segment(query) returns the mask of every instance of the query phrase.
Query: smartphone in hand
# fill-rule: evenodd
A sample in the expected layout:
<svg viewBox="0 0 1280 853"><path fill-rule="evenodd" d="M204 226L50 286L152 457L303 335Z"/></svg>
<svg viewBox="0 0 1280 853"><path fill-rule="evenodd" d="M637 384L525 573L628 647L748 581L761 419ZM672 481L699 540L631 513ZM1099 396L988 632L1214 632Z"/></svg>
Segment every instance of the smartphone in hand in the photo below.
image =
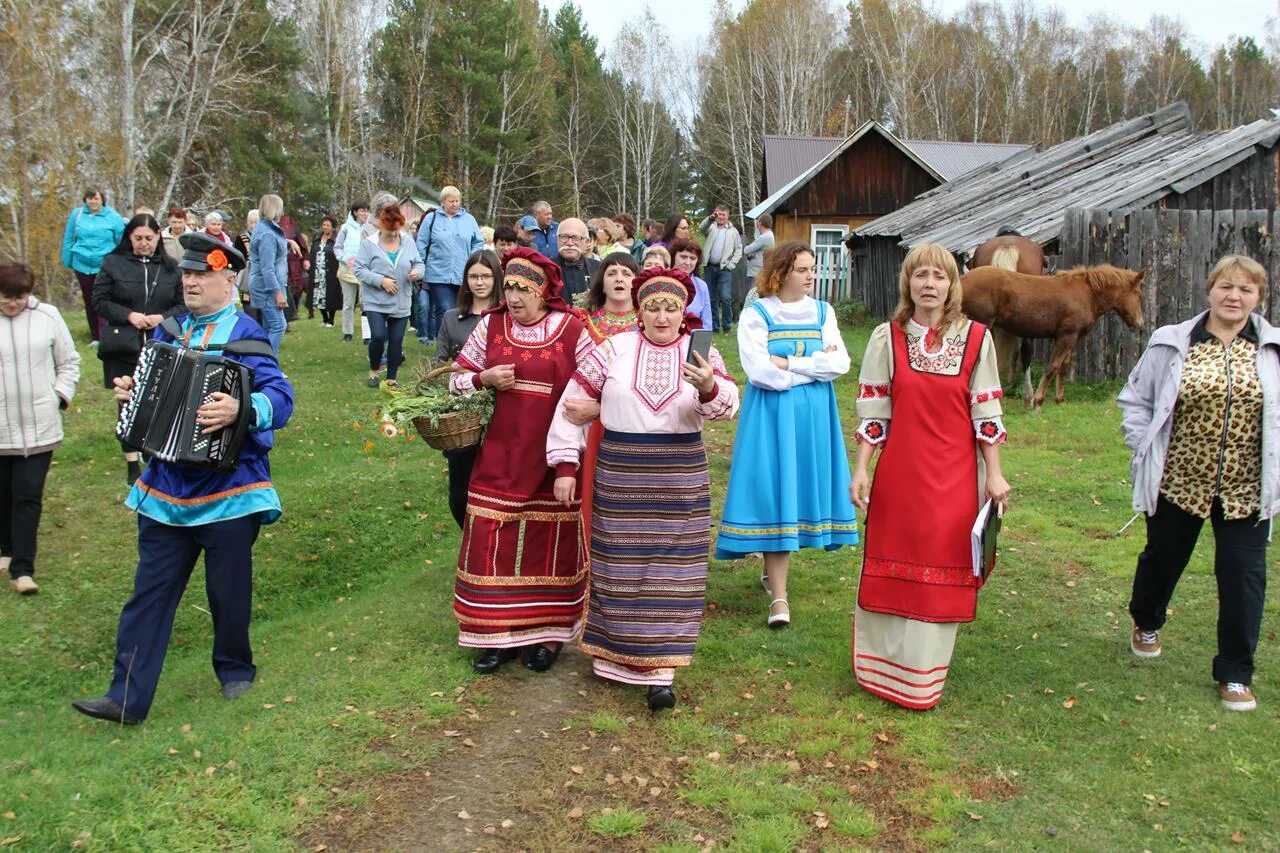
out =
<svg viewBox="0 0 1280 853"><path fill-rule="evenodd" d="M705 361L709 362L709 356L712 340L712 330L697 329L690 332L690 345L686 360L691 364L698 365L694 356L695 352L702 357Z"/></svg>

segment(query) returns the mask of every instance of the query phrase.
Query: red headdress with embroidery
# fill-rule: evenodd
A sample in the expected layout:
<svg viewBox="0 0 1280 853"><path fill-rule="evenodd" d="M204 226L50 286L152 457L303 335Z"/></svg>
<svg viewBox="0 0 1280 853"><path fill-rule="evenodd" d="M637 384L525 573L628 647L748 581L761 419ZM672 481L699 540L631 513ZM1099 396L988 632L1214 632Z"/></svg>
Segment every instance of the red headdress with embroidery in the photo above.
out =
<svg viewBox="0 0 1280 853"><path fill-rule="evenodd" d="M551 310L566 311L570 308L560 296L563 286L563 281L560 267L550 259L535 250L525 247L519 246L504 253L501 260L504 272L503 287L512 284L518 284L532 289L540 295ZM504 299L493 311L506 311L507 307Z"/></svg>
<svg viewBox="0 0 1280 853"><path fill-rule="evenodd" d="M696 315L687 313L687 309L696 292L694 284L688 273L682 270L670 268L651 268L642 271L635 276L632 283L632 301L637 311L641 310L646 301L665 297L679 301L685 311L681 332L686 332L690 329L701 328L701 321Z"/></svg>

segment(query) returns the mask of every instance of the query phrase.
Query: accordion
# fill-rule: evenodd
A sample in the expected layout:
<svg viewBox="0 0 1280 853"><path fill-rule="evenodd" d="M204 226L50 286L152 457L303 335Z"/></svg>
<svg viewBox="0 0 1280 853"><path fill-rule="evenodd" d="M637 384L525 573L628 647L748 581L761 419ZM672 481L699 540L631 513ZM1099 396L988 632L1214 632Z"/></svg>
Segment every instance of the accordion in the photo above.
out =
<svg viewBox="0 0 1280 853"><path fill-rule="evenodd" d="M162 461L211 468L224 472L234 469L252 417L252 410L247 399L251 393L253 373L250 368L229 358L163 342L147 341L139 356L131 399L122 407L115 434L124 444ZM196 411L216 392L222 392L241 402L240 414L232 424L211 434L205 434L197 421ZM223 351L233 348L228 343Z"/></svg>

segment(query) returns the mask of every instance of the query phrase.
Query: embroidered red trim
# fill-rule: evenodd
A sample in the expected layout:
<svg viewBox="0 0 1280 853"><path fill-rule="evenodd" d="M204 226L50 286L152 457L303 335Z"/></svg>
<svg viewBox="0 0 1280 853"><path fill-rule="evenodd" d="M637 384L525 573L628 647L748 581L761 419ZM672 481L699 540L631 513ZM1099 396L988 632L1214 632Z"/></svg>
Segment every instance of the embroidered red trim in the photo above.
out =
<svg viewBox="0 0 1280 853"><path fill-rule="evenodd" d="M873 399L886 398L890 397L890 385L887 383L879 384L865 384L859 383L858 399Z"/></svg>

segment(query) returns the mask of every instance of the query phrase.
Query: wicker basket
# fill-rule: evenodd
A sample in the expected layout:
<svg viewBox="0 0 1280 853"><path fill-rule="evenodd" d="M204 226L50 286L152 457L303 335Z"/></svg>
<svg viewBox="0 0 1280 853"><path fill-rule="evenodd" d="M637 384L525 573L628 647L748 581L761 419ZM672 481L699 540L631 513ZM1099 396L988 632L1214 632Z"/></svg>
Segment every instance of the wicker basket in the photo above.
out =
<svg viewBox="0 0 1280 853"><path fill-rule="evenodd" d="M462 412L441 414L437 419L437 426L433 427L430 418L426 417L413 418L413 423L424 441L432 448L442 451L461 449L478 445L484 432L484 425L479 414L474 412ZM425 379L433 379L451 372L452 365L444 365L427 373Z"/></svg>

